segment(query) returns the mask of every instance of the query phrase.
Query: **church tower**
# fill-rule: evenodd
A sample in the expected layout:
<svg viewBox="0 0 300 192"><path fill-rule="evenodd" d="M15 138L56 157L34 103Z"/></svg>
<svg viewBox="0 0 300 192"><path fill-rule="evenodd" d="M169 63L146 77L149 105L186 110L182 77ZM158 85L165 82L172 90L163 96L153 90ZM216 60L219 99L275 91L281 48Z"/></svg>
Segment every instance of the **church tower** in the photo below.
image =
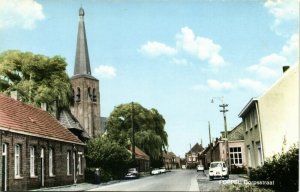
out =
<svg viewBox="0 0 300 192"><path fill-rule="evenodd" d="M82 7L79 10L79 22L77 38L77 44L75 60L74 74L71 78L71 81L73 92L74 103L71 107L71 113L75 116L86 132L89 136L93 138L97 136L100 132L100 101L99 84L99 80L92 76L88 51L87 41L85 29L84 18L85 11Z"/></svg>

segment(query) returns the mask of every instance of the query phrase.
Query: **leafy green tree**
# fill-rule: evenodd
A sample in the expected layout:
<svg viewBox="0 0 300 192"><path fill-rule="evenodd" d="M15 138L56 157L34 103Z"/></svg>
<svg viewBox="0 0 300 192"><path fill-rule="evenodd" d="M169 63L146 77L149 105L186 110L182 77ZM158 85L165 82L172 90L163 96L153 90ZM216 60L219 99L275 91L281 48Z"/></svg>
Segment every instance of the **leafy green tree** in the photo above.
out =
<svg viewBox="0 0 300 192"><path fill-rule="evenodd" d="M100 136L94 139L89 140L87 144L87 153L86 158L87 156L88 167L100 167L105 171L107 171L116 178L123 178L124 174L126 171L130 162L131 158L130 152L123 146L121 146L117 143L109 139L104 135L105 136Z"/></svg>
<svg viewBox="0 0 300 192"><path fill-rule="evenodd" d="M168 145L168 135L164 129L165 121L162 115L155 109L151 109L149 110L137 103L130 103L126 104L122 104L114 108L108 119L107 127L108 131L108 137L117 142L121 145L129 145L132 141L132 113L135 133L135 145L139 147L149 155L151 159L156 160L161 159L162 150L165 150Z"/></svg>
<svg viewBox="0 0 300 192"><path fill-rule="evenodd" d="M67 64L64 58L59 56L49 57L42 55L34 54L30 52L22 52L15 50L0 53L0 92L3 92L8 95L12 91L18 91L20 98L25 102L33 103L37 105L41 103L46 103L50 106L56 100L58 107L64 107L69 105L69 100L71 93L71 86L70 81L66 72L66 68Z"/></svg>

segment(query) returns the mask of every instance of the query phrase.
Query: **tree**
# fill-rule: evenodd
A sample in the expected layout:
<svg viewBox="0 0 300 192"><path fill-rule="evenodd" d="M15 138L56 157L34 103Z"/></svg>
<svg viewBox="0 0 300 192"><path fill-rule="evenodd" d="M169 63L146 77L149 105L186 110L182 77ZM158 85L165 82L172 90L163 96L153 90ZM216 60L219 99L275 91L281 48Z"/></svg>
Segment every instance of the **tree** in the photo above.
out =
<svg viewBox="0 0 300 192"><path fill-rule="evenodd" d="M50 107L56 100L58 107L64 107L69 105L69 100L71 93L71 84L67 74L66 73L66 68L67 64L64 58L59 56L49 57L42 55L34 54L30 52L22 52L14 50L3 52L0 55L0 92L3 92L8 95L12 91L18 91L19 94L22 101L38 105L41 103L47 103Z"/></svg>
<svg viewBox="0 0 300 192"><path fill-rule="evenodd" d="M87 153L86 158L87 156L88 167L100 167L104 170L109 172L114 176L118 178L122 178L124 173L128 167L129 163L130 163L131 157L130 152L124 146L120 146L119 144L115 142L110 140L104 135L105 136L100 136L94 139L89 140L87 144Z"/></svg>
<svg viewBox="0 0 300 192"><path fill-rule="evenodd" d="M162 150L165 150L168 145L167 134L164 129L165 121L162 115L155 109L151 109L149 110L137 103L133 103L133 111L131 103L127 104L122 104L114 108L108 119L107 127L108 133L108 137L113 140L117 142L121 145L129 145L132 141L132 125L131 116L133 112L134 119L133 118L135 133L135 145L139 147L149 155L151 159L156 160L161 160Z"/></svg>

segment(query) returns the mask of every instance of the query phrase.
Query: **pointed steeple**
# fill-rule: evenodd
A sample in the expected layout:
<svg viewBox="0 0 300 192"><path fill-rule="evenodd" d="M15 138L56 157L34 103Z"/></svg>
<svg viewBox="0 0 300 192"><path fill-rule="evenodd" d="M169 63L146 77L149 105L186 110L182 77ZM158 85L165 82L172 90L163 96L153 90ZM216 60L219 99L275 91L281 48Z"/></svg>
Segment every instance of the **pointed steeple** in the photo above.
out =
<svg viewBox="0 0 300 192"><path fill-rule="evenodd" d="M77 44L75 62L74 75L84 74L91 75L90 63L89 58L87 42L86 33L85 31L84 16L85 13L83 8L81 7L79 10L79 23L78 27Z"/></svg>

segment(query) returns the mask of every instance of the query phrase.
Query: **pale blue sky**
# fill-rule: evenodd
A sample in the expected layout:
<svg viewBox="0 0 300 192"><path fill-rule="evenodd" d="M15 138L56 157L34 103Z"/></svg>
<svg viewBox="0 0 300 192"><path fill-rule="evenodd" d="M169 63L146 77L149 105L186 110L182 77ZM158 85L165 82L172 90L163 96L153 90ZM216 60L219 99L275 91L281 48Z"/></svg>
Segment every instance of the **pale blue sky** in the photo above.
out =
<svg viewBox="0 0 300 192"><path fill-rule="evenodd" d="M221 102L217 100L213 105L210 101L212 97L224 97L224 101L229 104L228 121L229 130L241 122L237 115L252 97L258 96L282 74L281 69L282 65L289 65L297 63L299 36L298 32L299 12L299 2L295 0L278 1L222 0L151 0L91 0L87 1L67 0L0 0L0 51L15 49L42 54L49 56L60 55L67 59L69 76L73 76L77 31L79 18L78 11L81 5L85 11L85 24L87 35L92 74L100 80L101 110L101 116L108 116L115 106L124 103L133 101L138 102L147 108L157 108L166 120L166 127L169 137L169 149L182 157L189 150L189 146L194 144L202 139L205 147L208 143L208 121L211 121L212 137L219 137L224 128L223 119L218 106Z"/></svg>

